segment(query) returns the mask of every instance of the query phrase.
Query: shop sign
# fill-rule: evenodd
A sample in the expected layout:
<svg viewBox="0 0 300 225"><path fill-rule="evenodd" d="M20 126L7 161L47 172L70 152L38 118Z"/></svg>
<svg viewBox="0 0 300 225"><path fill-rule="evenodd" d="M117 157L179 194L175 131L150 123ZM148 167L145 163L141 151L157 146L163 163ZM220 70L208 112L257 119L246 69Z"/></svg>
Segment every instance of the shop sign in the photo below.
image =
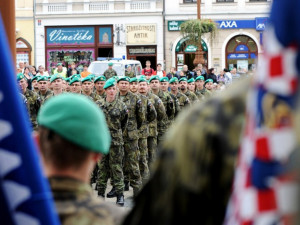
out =
<svg viewBox="0 0 300 225"><path fill-rule="evenodd" d="M151 48L147 48L142 47L138 48L129 48L129 55L133 55L146 54L156 54L156 49L155 47Z"/></svg>
<svg viewBox="0 0 300 225"><path fill-rule="evenodd" d="M259 31L264 31L269 21L269 18L267 17L263 17L259 18L256 18L256 30Z"/></svg>
<svg viewBox="0 0 300 225"><path fill-rule="evenodd" d="M236 47L236 51L238 52L245 51L249 51L248 47L245 45L239 45Z"/></svg>
<svg viewBox="0 0 300 225"><path fill-rule="evenodd" d="M249 54L229 54L227 58L230 59L248 59L249 58Z"/></svg>
<svg viewBox="0 0 300 225"><path fill-rule="evenodd" d="M220 20L215 22L219 25L219 29L240 29L255 28L256 22L255 20Z"/></svg>
<svg viewBox="0 0 300 225"><path fill-rule="evenodd" d="M156 29L156 24L128 24L127 26L126 24L126 29L127 45L156 45L156 33L157 27Z"/></svg>
<svg viewBox="0 0 300 225"><path fill-rule="evenodd" d="M175 48L175 51L178 52L180 51L180 48L183 43L189 40L189 38L182 38L177 44ZM202 38L201 40L202 50L204 51L208 51L208 48L204 40Z"/></svg>
<svg viewBox="0 0 300 225"><path fill-rule="evenodd" d="M47 28L47 45L69 45L88 44L94 44L95 40L94 29L94 27L63 27L61 28Z"/></svg>
<svg viewBox="0 0 300 225"><path fill-rule="evenodd" d="M193 53L197 51L198 47L197 49L197 46L193 45L188 45L184 51L187 52L193 52Z"/></svg>
<svg viewBox="0 0 300 225"><path fill-rule="evenodd" d="M184 22L186 21L168 21L168 31L180 31L180 25Z"/></svg>

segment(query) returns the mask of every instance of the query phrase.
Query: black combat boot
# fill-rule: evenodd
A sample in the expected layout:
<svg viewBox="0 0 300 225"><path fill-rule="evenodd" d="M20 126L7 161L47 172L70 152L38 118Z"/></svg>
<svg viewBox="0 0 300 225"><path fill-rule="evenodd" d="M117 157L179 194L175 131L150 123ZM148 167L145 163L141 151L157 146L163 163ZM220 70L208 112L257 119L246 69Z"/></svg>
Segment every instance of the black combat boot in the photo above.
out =
<svg viewBox="0 0 300 225"><path fill-rule="evenodd" d="M124 183L124 191L129 191L129 183L130 182L126 181Z"/></svg>
<svg viewBox="0 0 300 225"><path fill-rule="evenodd" d="M115 190L114 186L111 191L107 193L106 197L107 195L107 198L109 198L117 197L117 195L115 191Z"/></svg>
<svg viewBox="0 0 300 225"><path fill-rule="evenodd" d="M117 199L116 204L120 206L124 206L124 195L123 194L119 194L118 196L117 194Z"/></svg>

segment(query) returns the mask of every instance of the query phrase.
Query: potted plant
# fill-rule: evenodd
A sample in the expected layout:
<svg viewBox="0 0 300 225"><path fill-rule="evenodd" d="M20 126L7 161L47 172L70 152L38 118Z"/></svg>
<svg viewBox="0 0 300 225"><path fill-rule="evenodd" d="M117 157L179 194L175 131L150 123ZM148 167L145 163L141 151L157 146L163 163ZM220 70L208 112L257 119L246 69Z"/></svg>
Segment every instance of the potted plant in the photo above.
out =
<svg viewBox="0 0 300 225"><path fill-rule="evenodd" d="M203 64L204 62L203 53L201 43L201 37L203 34L210 33L210 41L211 41L215 38L217 27L216 23L214 21L207 19L196 19L192 20L189 20L181 24L180 29L181 34L187 39L188 44L197 46L198 48L196 52L196 56L194 60L195 65L200 63Z"/></svg>

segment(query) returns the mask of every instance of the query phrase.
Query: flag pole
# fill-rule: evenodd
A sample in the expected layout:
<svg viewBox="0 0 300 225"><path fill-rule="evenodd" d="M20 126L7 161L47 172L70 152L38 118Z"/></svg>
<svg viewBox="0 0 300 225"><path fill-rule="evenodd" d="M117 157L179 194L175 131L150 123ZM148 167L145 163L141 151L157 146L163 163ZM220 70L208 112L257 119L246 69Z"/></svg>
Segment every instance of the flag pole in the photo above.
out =
<svg viewBox="0 0 300 225"><path fill-rule="evenodd" d="M10 47L12 56L15 63L16 57L16 43L15 24L15 0L10 0L8 1L0 1L0 10L2 17L2 18L6 32Z"/></svg>
<svg viewBox="0 0 300 225"><path fill-rule="evenodd" d="M201 0L197 0L197 19L201 19Z"/></svg>

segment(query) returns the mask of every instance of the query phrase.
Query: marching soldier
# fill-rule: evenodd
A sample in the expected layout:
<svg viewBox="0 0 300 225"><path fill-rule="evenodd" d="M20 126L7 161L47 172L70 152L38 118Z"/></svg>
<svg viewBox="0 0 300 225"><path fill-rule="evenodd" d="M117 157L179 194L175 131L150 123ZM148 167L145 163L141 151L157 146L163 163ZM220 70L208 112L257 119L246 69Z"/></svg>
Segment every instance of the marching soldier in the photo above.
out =
<svg viewBox="0 0 300 225"><path fill-rule="evenodd" d="M136 196L140 189L142 184L139 166L138 135L138 131L144 122L145 120L145 110L142 104L140 97L134 94L129 91L129 82L130 78L126 77L122 77L118 79L118 86L119 90L118 99L125 103L129 112L128 125L123 135L124 141L125 158L124 163L124 174L125 186L128 186L129 182L133 188L134 196Z"/></svg>
<svg viewBox="0 0 300 225"><path fill-rule="evenodd" d="M21 92L25 97L27 101L27 104L26 104L28 112L33 130L37 130L38 128L37 120L37 116L41 103L40 98L37 93L36 93L32 91L27 88L28 86L27 80L22 73L20 73L17 75L17 79Z"/></svg>
<svg viewBox="0 0 300 225"><path fill-rule="evenodd" d="M209 90L208 92L206 88L205 90L204 84L205 83L204 81L204 77L202 76L198 76L195 80L196 89L195 93L199 100L204 99L211 96L211 94Z"/></svg>
<svg viewBox="0 0 300 225"><path fill-rule="evenodd" d="M108 64L108 69L104 71L104 72L103 76L104 75L106 79L107 80L112 77L117 76L117 72L113 69L113 64L114 63L110 62Z"/></svg>
<svg viewBox="0 0 300 225"><path fill-rule="evenodd" d="M171 88L171 92L170 90L171 95L172 95L177 98L179 103L180 109L181 110L187 106L191 105L190 104L190 101L188 97L180 92L178 89L178 78L174 77L170 80L170 82L169 83Z"/></svg>
<svg viewBox="0 0 300 225"><path fill-rule="evenodd" d="M180 107L178 99L174 96L169 93L168 91L169 85L169 81L168 77L164 77L160 79L160 89L164 92L170 94L171 98L172 97L174 104L175 109L175 113L174 116L170 116L169 119L169 121L174 121L176 116L178 115L180 111Z"/></svg>
<svg viewBox="0 0 300 225"><path fill-rule="evenodd" d="M97 100L101 100L101 97L92 91L93 89L93 81L91 76L90 75L86 77L81 80L81 82L82 94L88 96L92 98L94 102L99 101Z"/></svg>
<svg viewBox="0 0 300 225"><path fill-rule="evenodd" d="M147 140L148 156L148 166L150 167L153 163L156 158L157 152L157 138L158 134L157 127L158 122L162 122L161 121L166 119L167 115L166 116L166 111L163 103L159 97L158 97L150 91L150 87L148 87L148 81L144 78L140 78L139 81L139 93L142 95L146 96L152 103L155 108L157 114L157 118L153 121L148 124L149 126L149 132Z"/></svg>
<svg viewBox="0 0 300 225"><path fill-rule="evenodd" d="M79 79L76 75L75 77L71 78L69 85L70 85L70 92L74 93L81 94L81 84L80 77Z"/></svg>
<svg viewBox="0 0 300 225"><path fill-rule="evenodd" d="M204 84L205 89L210 92L208 92L210 97L211 96L213 95L213 90L214 92L213 87L213 80L211 79L207 79Z"/></svg>
<svg viewBox="0 0 300 225"><path fill-rule="evenodd" d="M37 81L40 76L35 76L31 79L32 91L34 91L36 93L40 92L39 91L38 85L38 81Z"/></svg>
<svg viewBox="0 0 300 225"><path fill-rule="evenodd" d="M132 77L134 78L130 78L130 91L133 93L137 94L138 90L138 81L136 77Z"/></svg>
<svg viewBox="0 0 300 225"><path fill-rule="evenodd" d="M63 82L62 84L63 77L59 74L54 74L56 75L52 75L50 79L50 84L52 87L52 94L49 95L44 99L43 104L52 97L63 93Z"/></svg>
<svg viewBox="0 0 300 225"><path fill-rule="evenodd" d="M102 100L96 102L103 111L105 115L107 124L112 138L109 155L103 157L99 165L98 179L97 183L98 195L104 197L105 192L108 179L110 174L113 182L114 196L108 194L107 197L112 197L116 196L117 198L116 204L123 206L124 204L124 176L123 171L124 149L123 147L124 143L123 138L123 134L126 128L128 120L128 111L126 106L123 102L116 98L117 92L115 79L111 78L105 84L104 89L106 93L106 98Z"/></svg>
<svg viewBox="0 0 300 225"><path fill-rule="evenodd" d="M94 83L96 91L96 94L103 98L107 97L106 96L106 93L104 89L104 86L106 82L106 80L105 76L99 76L95 78Z"/></svg>
<svg viewBox="0 0 300 225"><path fill-rule="evenodd" d="M160 86L160 81L159 76L152 76L149 81L150 81L150 86L153 94L156 94L162 101L165 107L167 116L166 120L161 120L163 121L158 122L158 146L163 139L163 137L165 133L170 125L172 120L173 120L175 113L175 108L173 100L169 93L164 92L159 88Z"/></svg>
<svg viewBox="0 0 300 225"><path fill-rule="evenodd" d="M39 89L38 94L41 100L41 103L42 105L45 99L46 98L52 94L52 91L48 89L49 83L48 78L45 76L40 76L38 80L37 79Z"/></svg>
<svg viewBox="0 0 300 225"><path fill-rule="evenodd" d="M181 78L179 81L181 93L186 95L189 99L192 102L190 103L195 103L199 101L197 97L194 93L189 90L188 89L188 83L186 78L184 77L185 78Z"/></svg>

